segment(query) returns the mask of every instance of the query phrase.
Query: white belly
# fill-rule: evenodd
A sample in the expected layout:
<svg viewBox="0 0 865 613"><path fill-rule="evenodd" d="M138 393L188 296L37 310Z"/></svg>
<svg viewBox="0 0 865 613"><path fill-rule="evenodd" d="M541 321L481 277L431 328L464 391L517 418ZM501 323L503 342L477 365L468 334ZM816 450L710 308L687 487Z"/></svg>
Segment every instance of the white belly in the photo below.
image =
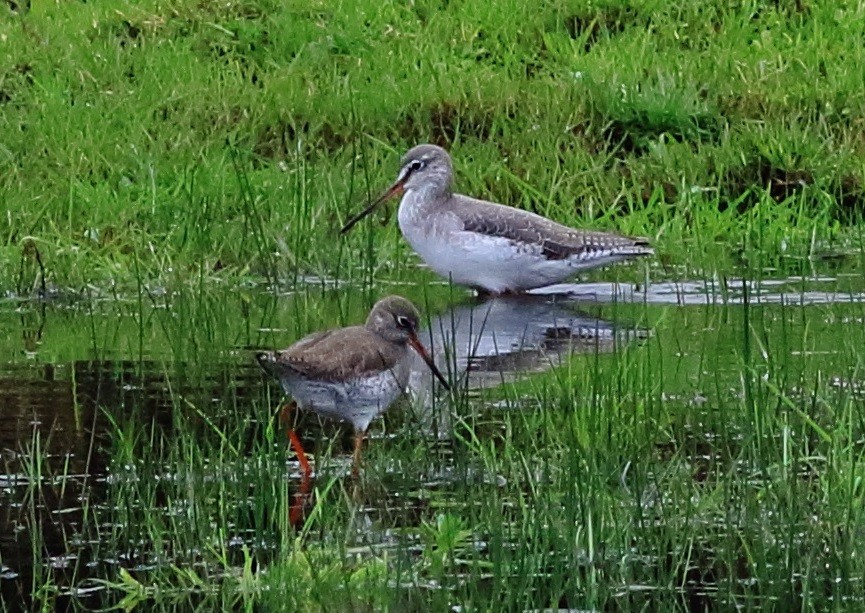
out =
<svg viewBox="0 0 865 613"><path fill-rule="evenodd" d="M369 377L359 378L343 382L318 381L299 377L283 378L281 382L285 391L293 397L301 409L313 411L324 417L351 423L357 432L365 432L372 420L383 412L404 393L408 378L408 360L405 364Z"/></svg>
<svg viewBox="0 0 865 613"><path fill-rule="evenodd" d="M444 278L456 284L478 288L495 293L526 290L561 282L576 271L568 260L549 260L542 256L538 247L521 245L509 239L489 236L454 228L457 220L447 220L448 213L427 220L421 225L404 213L401 206L399 218L400 227L405 239L431 269Z"/></svg>
<svg viewBox="0 0 865 613"><path fill-rule="evenodd" d="M506 238L465 231L463 224L452 212L431 212L423 208L422 195L406 193L401 203L398 215L399 226L405 239L431 269L444 278L456 284L482 289L493 293L518 292L560 283L577 272L627 259L628 255L612 250L588 251L562 259L549 259L544 256L540 245L519 242Z"/></svg>

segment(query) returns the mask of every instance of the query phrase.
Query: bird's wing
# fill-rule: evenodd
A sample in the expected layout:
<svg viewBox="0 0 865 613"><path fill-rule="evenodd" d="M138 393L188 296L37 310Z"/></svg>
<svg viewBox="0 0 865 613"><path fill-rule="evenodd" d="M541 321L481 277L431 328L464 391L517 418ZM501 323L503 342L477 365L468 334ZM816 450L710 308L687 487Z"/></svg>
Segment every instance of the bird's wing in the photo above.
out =
<svg viewBox="0 0 865 613"><path fill-rule="evenodd" d="M472 199L473 207L456 207L453 212L461 219L465 231L475 232L490 236L505 238L525 245L537 245L546 259L565 259L575 255L612 250L628 250L630 247L635 255L652 253L646 238L635 238L597 231L578 231L531 212L483 201Z"/></svg>
<svg viewBox="0 0 865 613"><path fill-rule="evenodd" d="M377 337L364 327L357 326L349 328L319 332L303 338L290 347L281 351L274 352L270 360L274 370L278 372L289 370L307 378L325 380L344 380L371 375L381 371L392 361L394 349L390 344L382 345Z"/></svg>

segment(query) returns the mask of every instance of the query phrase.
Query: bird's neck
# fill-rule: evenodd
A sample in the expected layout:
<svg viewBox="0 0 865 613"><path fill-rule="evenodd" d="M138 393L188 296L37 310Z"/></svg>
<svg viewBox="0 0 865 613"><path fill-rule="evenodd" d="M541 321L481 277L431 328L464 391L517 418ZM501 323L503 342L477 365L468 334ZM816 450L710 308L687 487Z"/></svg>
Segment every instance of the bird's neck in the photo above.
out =
<svg viewBox="0 0 865 613"><path fill-rule="evenodd" d="M430 184L407 191L402 201L402 205L419 212L426 212L430 210L442 207L450 200L452 193L450 186L434 184Z"/></svg>

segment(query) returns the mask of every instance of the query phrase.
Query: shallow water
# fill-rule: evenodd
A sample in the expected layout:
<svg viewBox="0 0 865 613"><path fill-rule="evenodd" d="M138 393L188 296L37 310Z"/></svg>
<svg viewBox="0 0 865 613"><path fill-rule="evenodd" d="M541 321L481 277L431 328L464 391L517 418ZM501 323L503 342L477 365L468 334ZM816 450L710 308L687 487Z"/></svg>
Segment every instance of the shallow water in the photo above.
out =
<svg viewBox="0 0 865 613"><path fill-rule="evenodd" d="M266 482L296 490L300 472L294 457L275 434L280 393L251 359L253 348L283 346L311 330L362 320L374 297L318 287L296 292L159 290L126 299L10 300L0 305L6 360L0 366L0 586L5 605L14 609L43 584L57 585L60 605L113 602L94 578L113 578L120 566L140 572L192 558L137 540L138 528L130 523L141 509L114 509L119 492L138 487L158 495L139 503L182 516L185 508L140 485L143 481L187 483L198 492L215 483L230 483L240 492L216 540L239 562L242 548L250 548L265 565L278 550L278 534L261 528L268 513L254 487ZM469 418L478 437L497 436L494 414L534 407L530 391L546 370L553 374L584 356L584 370L608 354L654 351L665 360L658 397L683 410L682 436L690 453L672 452L666 468L705 480L727 463L730 450L714 448L710 430L719 426L706 398L735 386L742 355L742 305L760 325L752 349L756 355L780 351L794 372L802 359L816 360L830 384L861 395L862 382L850 368L851 347L864 340L865 290L860 275L656 283L646 286L600 283L558 286L527 296L479 302L460 292L428 292L421 288L396 288L427 308L429 319L423 338L455 387L463 392L458 406L471 409L454 424L451 400L431 384L428 371L419 365L412 379L413 401L388 414L387 435L375 424L368 445L380 482L365 493L347 531L364 551L407 546L393 531L418 526L431 509L483 503L465 499L466 486L501 487L508 479L469 457L456 441ZM316 478L322 483L347 476L350 442L344 429L305 414L296 425L306 444L316 451ZM243 424L243 435L230 445L237 454L197 474L185 474L181 459L195 450L173 448L178 431L210 445L236 424ZM710 600L721 577L684 573L686 597ZM658 486L634 495L648 514L660 506L680 504ZM400 443L407 431L429 439L430 455L419 459ZM620 586L623 604L660 586ZM672 553L633 551L648 567ZM623 463L619 487L629 494L633 465ZM151 457L136 456L145 439ZM126 542L123 550L110 550L109 543ZM134 423L135 441L123 438ZM623 553L610 551L610 564ZM698 554L712 559L709 546ZM417 540L415 555L425 546Z"/></svg>

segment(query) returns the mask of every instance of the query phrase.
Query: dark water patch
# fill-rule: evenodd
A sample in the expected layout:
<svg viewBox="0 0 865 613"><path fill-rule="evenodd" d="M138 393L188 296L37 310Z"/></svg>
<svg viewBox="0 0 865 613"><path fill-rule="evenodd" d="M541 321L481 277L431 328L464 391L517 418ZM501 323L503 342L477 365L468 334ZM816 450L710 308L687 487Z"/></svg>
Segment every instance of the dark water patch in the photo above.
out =
<svg viewBox="0 0 865 613"><path fill-rule="evenodd" d="M4 449L0 494L0 557L5 569L0 585L5 603L29 602L28 587L35 577L51 576L49 583L70 597L91 578L113 575L119 567L142 570L168 564L167 559L143 543L135 545L135 526L113 524L114 509L106 506L111 489L137 478L133 466L121 467L114 465L116 425L131 419L142 424L142 430L160 438L151 453L170 443L177 422L178 396L214 403L222 401L226 392L241 401L263 385L257 371L250 367L247 373L209 373L193 382L183 376L182 368L168 376L161 363L86 361L67 364L27 365L0 370L0 404L5 408L0 425L0 449ZM106 543L105 535L114 535L113 546ZM111 553L104 553L105 547L122 547Z"/></svg>
<svg viewBox="0 0 865 613"><path fill-rule="evenodd" d="M305 510L308 532L295 532L284 515L299 487L300 471L277 420L282 391L253 364L251 348L281 346L315 328L362 320L366 302L323 289L320 304L306 295L248 292L234 311L235 292L213 297L168 292L138 313L136 300L69 308L49 303L43 340L0 370L0 406L13 408L0 423L3 469L0 478L0 586L5 603L29 598L33 578L64 596L94 606L117 604L123 592L91 580L116 580L122 568L146 586L175 584L179 598L215 600L248 563L260 581L291 561L284 544L297 542L297 552L324 551L351 570L371 563L389 569L386 592L396 601L449 606L507 595L514 607L579 606L589 584L599 590L596 601L624 608L662 603L703 607L742 602L772 602L818 592L805 583L790 588L790 569L776 565L792 552L861 580L857 565L821 552L846 538L836 505L813 506L823 491L837 492L844 478L828 489L827 440L858 427L837 424L861 398L861 378L848 359L861 333L861 275L673 282L638 286L607 283L562 285L536 295L428 307L429 327L421 337L458 391L455 395L431 394L420 373L411 380L416 398L399 403L371 428L360 481L350 481L351 432L303 413L295 425L313 456L316 471ZM135 323L95 331L65 358L57 358L57 340L126 316ZM387 290L430 298L429 304L448 304L448 287L432 285ZM0 313L20 355L20 313ZM187 588L172 572L188 572L203 578L207 589ZM325 308L322 320L298 317L297 312ZM194 317L195 325L176 324L184 316ZM784 465L782 449L797 462ZM108 359L82 359L91 351Z"/></svg>
<svg viewBox="0 0 865 613"><path fill-rule="evenodd" d="M41 368L5 369L0 376L0 400L4 408L4 418L0 422L0 446L3 450L3 486L0 490L0 507L3 511L0 533L0 556L7 570L7 578L0 582L4 601L26 603L31 595L27 590L36 572L56 574L58 583L69 585L69 579L94 560L90 552L86 551L85 538L78 537L87 521L88 509L100 502L100 495L96 491L105 473L106 457L96 451L95 427L101 426L96 406L77 403L75 389L62 365L47 365ZM80 545L68 547L70 539Z"/></svg>
<svg viewBox="0 0 865 613"><path fill-rule="evenodd" d="M5 368L0 376L0 402L13 410L3 414L0 447L10 451L4 455L1 506L4 511L0 556L4 563L3 595L7 602L29 597L27 587L40 572L66 597L104 597L102 591L87 592L90 579L115 575L123 567L142 576L174 565L207 564L207 558L190 549L157 546L145 521L148 510L127 497L146 496L140 503L181 515L206 503L215 483L239 493L223 545L241 565L241 548L249 548L261 563L273 554L277 536L260 527L274 524L273 509L261 509L255 490L264 482L278 483L298 477L297 464L286 461L284 444L261 456L263 431L278 427L274 417L280 392L254 364L209 360L199 363L104 359L42 364L33 361ZM612 338L610 325L568 311L544 298L466 306L465 315L443 312L438 322L479 319L495 327L501 340L509 339L497 367L500 379L509 369L547 369L578 343L588 340L594 348ZM400 487L402 470L389 468L388 487L397 497L374 492L368 504L386 511L378 520L414 526L431 512L429 496L456 484L499 483L500 477L481 468L453 470L453 448L441 444L424 478L408 489ZM323 479L348 474L348 463L341 463L351 449L351 433L333 424L320 425L315 415L303 414L296 425L306 444L325 460L317 474ZM231 437L234 456L193 472L179 463L176 447L186 441L205 450L245 418L249 426ZM495 356L478 357L477 349L486 352L488 340L478 344L469 336L461 339L476 350L459 358L459 369L492 373ZM183 490L193 488L203 500L183 504ZM322 442L342 431L335 448ZM531 355L531 359L505 359L505 353ZM392 441L373 438L369 443L386 448ZM395 427L417 415L389 419ZM175 297L159 307L163 311L177 302ZM119 495L129 506L113 507ZM477 331L493 334L493 328L480 325ZM447 361L439 345L438 359Z"/></svg>

